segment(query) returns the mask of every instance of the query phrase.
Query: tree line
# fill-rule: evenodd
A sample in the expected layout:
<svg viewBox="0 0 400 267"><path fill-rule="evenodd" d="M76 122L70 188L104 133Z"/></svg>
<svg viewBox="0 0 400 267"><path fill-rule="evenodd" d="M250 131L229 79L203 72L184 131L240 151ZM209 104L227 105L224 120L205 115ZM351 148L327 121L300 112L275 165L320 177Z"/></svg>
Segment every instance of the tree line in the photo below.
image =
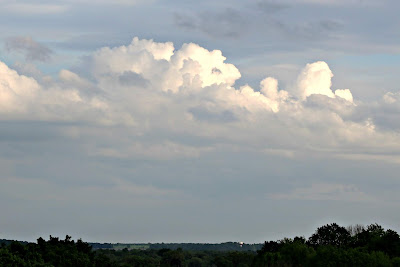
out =
<svg viewBox="0 0 400 267"><path fill-rule="evenodd" d="M366 226L357 225L345 228L334 223L319 227L308 239L304 237L286 238L276 241L266 241L258 251L253 251L250 246L248 251L238 251L198 250L188 247L182 248L134 249L130 250L98 249L94 250L91 245L81 240L73 241L70 236L66 236L64 240L51 236L47 241L42 238L37 239L37 243L17 242L1 242L0 253L0 266L87 266L111 267L116 266L184 266L192 267L213 266L229 267L240 266L269 266L273 267L286 266L400 266L400 238L396 231L386 230L378 224L373 224Z"/></svg>
<svg viewBox="0 0 400 267"><path fill-rule="evenodd" d="M197 251L252 251L257 252L263 245L262 243L256 244L246 244L239 242L225 242L223 243L214 244L208 243L89 243L94 250L103 249L110 249L121 250L127 248L128 250L137 249L143 250L144 249L149 249L158 250L167 248L173 250L180 248L184 250Z"/></svg>

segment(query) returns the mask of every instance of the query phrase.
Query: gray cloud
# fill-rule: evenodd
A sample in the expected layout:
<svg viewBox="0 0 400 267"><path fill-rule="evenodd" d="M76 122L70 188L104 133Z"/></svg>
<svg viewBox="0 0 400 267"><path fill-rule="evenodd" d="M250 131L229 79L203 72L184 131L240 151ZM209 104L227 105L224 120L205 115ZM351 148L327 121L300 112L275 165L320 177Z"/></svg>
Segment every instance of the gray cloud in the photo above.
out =
<svg viewBox="0 0 400 267"><path fill-rule="evenodd" d="M282 4L281 2L275 1L265 0L257 3L255 7L256 7L256 9L263 12L263 13L270 14L278 12L290 7L286 4Z"/></svg>
<svg viewBox="0 0 400 267"><path fill-rule="evenodd" d="M49 60L53 51L47 47L37 42L28 36L17 36L15 37L10 37L6 39L5 43L5 47L7 51L15 51L24 54L28 61L45 61Z"/></svg>
<svg viewBox="0 0 400 267"><path fill-rule="evenodd" d="M212 11L204 11L191 16L189 15L177 13L174 14L174 21L177 26L187 30L196 30L205 33L210 36L217 38L236 38L241 36L245 34L245 30L248 25L248 21L237 9L228 8L218 12Z"/></svg>
<svg viewBox="0 0 400 267"><path fill-rule="evenodd" d="M265 19L265 25L269 27L268 31L276 32L278 36L282 37L286 40L296 40L302 43L309 43L316 42L325 41L331 37L332 33L336 32L342 28L342 24L336 21L332 20L320 20L312 21L304 20L298 23L293 22L289 23L283 19L279 18L272 18L270 19Z"/></svg>
<svg viewBox="0 0 400 267"><path fill-rule="evenodd" d="M198 28L197 22L195 22L193 17L183 14L174 13L174 21L176 24L178 26L184 29L189 30L194 30Z"/></svg>
<svg viewBox="0 0 400 267"><path fill-rule="evenodd" d="M149 85L149 81L142 77L143 76L139 74L131 71L126 71L121 75L119 76L119 80L121 84L121 85L128 86L135 86L145 88Z"/></svg>
<svg viewBox="0 0 400 267"><path fill-rule="evenodd" d="M299 20L292 14L294 10L289 4L285 3L284 4L271 1L260 1L241 10L233 8L228 8L217 10L200 11L191 15L188 13L174 13L174 22L176 26L190 32L201 32L213 38L232 38L236 39L240 38L244 39L250 37L263 39L269 43L274 43L276 40L297 41L297 47L302 47L316 42L325 41L345 26L338 20L327 18L320 18L317 16L312 16ZM287 13L282 11L288 10Z"/></svg>
<svg viewBox="0 0 400 267"><path fill-rule="evenodd" d="M237 119L235 115L232 111L227 110L220 112L214 112L207 109L199 106L200 107L189 108L189 112L198 120L218 123L218 122L222 123L233 122L237 120Z"/></svg>

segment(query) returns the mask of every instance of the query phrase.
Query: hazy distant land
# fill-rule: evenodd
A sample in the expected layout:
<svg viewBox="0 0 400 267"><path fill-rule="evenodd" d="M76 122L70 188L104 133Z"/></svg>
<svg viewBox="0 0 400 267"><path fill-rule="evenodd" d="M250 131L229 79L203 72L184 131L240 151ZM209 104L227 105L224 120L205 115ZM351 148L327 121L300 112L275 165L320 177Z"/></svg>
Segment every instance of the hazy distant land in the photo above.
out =
<svg viewBox="0 0 400 267"><path fill-rule="evenodd" d="M48 242L42 238L37 239L37 244L23 241L15 241L0 239L0 266L99 266L103 267L120 266L186 266L191 267L214 266L244 266L269 266L273 267L280 266L400 266L400 237L397 232L390 229L385 230L382 226L375 224L366 226L358 225L350 226L346 228L333 223L319 227L308 239L301 236L274 241L267 241L262 244L245 244L241 242L229 242L217 244L183 243L87 243L79 239L75 242L68 234L64 240L50 236Z"/></svg>

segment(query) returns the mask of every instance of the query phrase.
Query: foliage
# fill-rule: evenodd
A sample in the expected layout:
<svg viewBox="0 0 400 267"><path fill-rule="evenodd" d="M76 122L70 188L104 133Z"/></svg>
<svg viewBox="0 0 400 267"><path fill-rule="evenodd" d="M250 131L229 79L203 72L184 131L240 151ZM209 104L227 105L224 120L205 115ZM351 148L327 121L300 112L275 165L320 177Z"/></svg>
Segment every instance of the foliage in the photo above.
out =
<svg viewBox="0 0 400 267"><path fill-rule="evenodd" d="M386 230L378 224L372 224L366 227L359 225L344 228L334 223L319 227L310 238L296 237L292 239L286 238L276 241L267 241L256 253L253 249L255 245L249 245L247 251L237 250L238 246L242 248L241 244L232 242L217 244L184 244L184 249L175 246L179 244L155 244L156 249L152 248L153 244L99 244L94 251L91 245L80 240L74 241L67 235L64 240L50 236L49 241L39 238L36 244L24 242L9 241L1 243L0 250L0 266L43 267L57 266L110 267L118 266L159 267L175 266L196 267L214 266L221 267L269 266L273 267L284 266L400 266L400 237L396 232L390 229Z"/></svg>
<svg viewBox="0 0 400 267"><path fill-rule="evenodd" d="M329 224L318 228L314 234L310 237L308 241L309 245L314 247L322 245L330 245L338 247L344 247L349 245L351 238L350 234L346 228L340 226L335 223Z"/></svg>
<svg viewBox="0 0 400 267"><path fill-rule="evenodd" d="M275 242L274 241L266 242L254 260L253 266L400 266L400 236L394 231L389 229L385 231L382 226L376 224L372 224L366 227L360 225L352 226L345 228L334 223L319 227L313 235L305 242L305 238L286 239Z"/></svg>
<svg viewBox="0 0 400 267"><path fill-rule="evenodd" d="M63 241L58 238L50 236L50 240L46 241L42 238L37 239L37 244L29 243L24 243L15 241L1 247L0 252L0 266L58 266L62 267L67 266L94 266L94 254L90 246L81 240L73 241L69 235Z"/></svg>

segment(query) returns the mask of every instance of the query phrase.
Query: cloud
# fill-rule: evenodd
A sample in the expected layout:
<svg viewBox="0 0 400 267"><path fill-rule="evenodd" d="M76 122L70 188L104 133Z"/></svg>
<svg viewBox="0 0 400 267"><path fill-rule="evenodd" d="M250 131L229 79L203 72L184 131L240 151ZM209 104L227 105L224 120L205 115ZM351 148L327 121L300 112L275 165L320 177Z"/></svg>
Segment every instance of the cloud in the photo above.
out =
<svg viewBox="0 0 400 267"><path fill-rule="evenodd" d="M136 86L144 88L148 86L148 81L141 76L141 75L131 71L125 71L119 78L119 80L122 85L129 86Z"/></svg>
<svg viewBox="0 0 400 267"><path fill-rule="evenodd" d="M237 9L228 8L221 11L213 11L209 10L205 11L192 15L177 13L174 14L174 21L177 26L186 30L194 30L202 32L212 37L217 38L237 38L243 35L249 23L242 15Z"/></svg>
<svg viewBox="0 0 400 267"><path fill-rule="evenodd" d="M154 0L112 0L114 1L108 0L84 0L86 1L78 0L64 0L65 3L75 3L94 4L114 5L131 6L146 3L146 4L154 2Z"/></svg>
<svg viewBox="0 0 400 267"><path fill-rule="evenodd" d="M276 1L262 0L264 1L259 1L256 6L258 10L260 10L263 12L268 14L275 13L284 9L288 8L289 6L286 4L279 3Z"/></svg>
<svg viewBox="0 0 400 267"><path fill-rule="evenodd" d="M395 104L396 104L400 103L400 94L399 92L395 93L391 92L386 93L383 97L383 101L388 104L390 105Z"/></svg>
<svg viewBox="0 0 400 267"><path fill-rule="evenodd" d="M279 200L303 200L326 201L332 201L355 202L375 202L376 199L359 190L356 186L352 185L340 184L322 184L312 184L311 187L303 187L294 189L293 191L287 194L270 194L268 198Z"/></svg>
<svg viewBox="0 0 400 267"><path fill-rule="evenodd" d="M33 78L18 74L15 70L10 69L6 64L0 61L0 92L1 96L0 101L0 112L3 115L2 120L13 120L17 119L30 120L69 121L96 121L97 123L112 124L118 123L122 120L126 123L132 123L133 119L129 115L118 113L118 118L114 117L113 111L109 106L101 97L84 93L91 85L88 81L67 70L61 70L59 76L61 82L56 82L47 79L43 85Z"/></svg>
<svg viewBox="0 0 400 267"><path fill-rule="evenodd" d="M174 52L174 47L172 43L156 43L151 40L140 40L135 37L129 46L122 46L111 49L109 48L103 48L94 53L91 59L92 72L95 77L99 79L103 78L108 79L110 75L115 75L122 76L134 73L138 74L144 79L151 81L153 87L159 90L177 92L188 86L193 88L196 83L200 83L204 87L216 84L225 84L232 86L240 76L240 72L231 64L224 63L225 59L220 50L209 51L193 43L184 44L180 50Z"/></svg>
<svg viewBox="0 0 400 267"><path fill-rule="evenodd" d="M311 4L316 5L337 6L347 6L351 5L351 6L355 5L359 6L360 5L373 5L373 6L377 4L376 1L370 0L283 0L282 3L287 4Z"/></svg>
<svg viewBox="0 0 400 267"><path fill-rule="evenodd" d="M327 63L322 61L319 61L311 64L307 64L298 78L298 94L300 98L304 100L311 95L316 94L324 95L333 98L336 96L340 97L350 102L353 102L353 97L351 91L348 89L337 89L334 94L331 89L332 81L333 74L329 67Z"/></svg>
<svg viewBox="0 0 400 267"><path fill-rule="evenodd" d="M11 69L4 63L0 62L0 96L1 94L0 103L0 109L2 113L15 113L26 112L29 105L34 103L34 98L37 93L40 89L40 85L33 79L25 76L21 76L15 71Z"/></svg>
<svg viewBox="0 0 400 267"><path fill-rule="evenodd" d="M58 77L58 78L64 83L69 86L73 86L80 89L82 91L84 91L88 89L93 86L90 82L81 77L77 74L73 72L68 70L63 69L59 72Z"/></svg>
<svg viewBox="0 0 400 267"><path fill-rule="evenodd" d="M210 141L223 139L229 144L260 152L289 151L292 158L298 156L304 151L332 156L347 155L350 147L353 154L382 154L379 148L389 146L398 153L400 148L396 143L396 135L391 132L381 132L378 126L387 118L384 112L367 112L368 103L355 104L350 89L331 90L333 73L326 62L319 61L307 65L299 74L296 87L286 90L280 89L278 79L269 76L261 81L258 89L247 85L238 87L234 85L241 75L236 66L227 62L221 51L217 50L210 51L196 44L184 44L177 50L171 42L162 43L134 38L128 46L105 47L94 52L83 60L90 76L85 78L69 70L61 70L57 78L30 78L19 74L2 63L4 81L2 91L5 97L1 99L1 112L9 118L38 119L52 121L87 122L104 127L125 126L135 137L154 136L156 143L152 144L128 138L119 141L125 144L116 150L111 143L105 147L93 148L101 154L123 158L136 156L155 159L172 157L188 156L200 156L218 146L218 142ZM205 138L211 142L199 147L173 140L173 136ZM376 109L395 108L398 100L395 93L388 93Z"/></svg>
<svg viewBox="0 0 400 267"><path fill-rule="evenodd" d="M40 15L55 14L62 13L68 10L68 6L66 5L45 4L37 3L33 4L27 3L10 3L5 5L1 7L8 12L24 15Z"/></svg>
<svg viewBox="0 0 400 267"><path fill-rule="evenodd" d="M21 1L17 4L16 1L6 0L1 2L3 10L15 14L29 16L49 15L60 14L65 13L73 8L73 5L77 4L92 5L94 4L99 5L111 5L132 6L144 3L154 2L151 0L144 1L142 0L117 0L113 1L107 0L100 0L96 1L90 0L81 1L73 0L65 0L57 1L57 3L42 3L38 2L33 4L28 1Z"/></svg>
<svg viewBox="0 0 400 267"><path fill-rule="evenodd" d="M36 65L30 62L23 62L17 61L13 64L12 68L18 72L19 73L29 77L36 78L40 79L43 75L43 74L36 66Z"/></svg>
<svg viewBox="0 0 400 267"><path fill-rule="evenodd" d="M199 158L201 154L209 152L213 150L211 147L199 147L187 145L176 143L170 141L166 141L159 144L145 143L138 143L140 142L133 143L128 145L130 146L121 149L109 148L98 148L94 149L91 153L92 156L99 156L112 158L129 159L135 159L163 160L161 161L180 159Z"/></svg>
<svg viewBox="0 0 400 267"><path fill-rule="evenodd" d="M268 77L266 78L260 82L260 88L261 88L260 92L262 93L268 98L275 101L280 100L284 100L288 98L288 92L283 90L278 91L278 80L272 77Z"/></svg>
<svg viewBox="0 0 400 267"><path fill-rule="evenodd" d="M182 192L175 190L157 188L151 185L137 185L131 182L117 178L111 178L110 181L111 186L109 187L100 186L100 185L83 186L79 188L63 188L49 181L42 179L26 179L19 177L2 178L3 188L8 188L8 191L4 191L0 189L2 194L10 195L11 199L17 199L27 201L41 201L64 202L68 202L73 201L75 205L83 202L81 201L87 202L87 196L89 195L91 199L102 202L114 201L120 204L127 199L131 199L130 203L143 201L148 197L154 198L171 197L181 197L183 196ZM106 196L115 196L112 200L103 198ZM75 197L73 200L69 198L72 193ZM25 189L29 187L29 192Z"/></svg>
<svg viewBox="0 0 400 267"><path fill-rule="evenodd" d="M46 61L50 59L52 52L52 50L45 46L37 42L30 37L20 36L15 37L10 37L6 39L5 46L8 51L14 51L19 52L25 54L26 59L30 61Z"/></svg>
<svg viewBox="0 0 400 267"><path fill-rule="evenodd" d="M209 107L199 106L198 107L188 108L190 109L188 111L192 114L194 119L202 121L221 122L233 122L237 120L235 116L232 111L228 110L218 111L215 110L215 107Z"/></svg>
<svg viewBox="0 0 400 267"><path fill-rule="evenodd" d="M387 92L380 98L371 103L360 103L358 109L356 109L353 115L354 120L370 120L375 127L383 131L398 131L400 128L400 123L398 119L397 119L400 114L400 92Z"/></svg>
<svg viewBox="0 0 400 267"><path fill-rule="evenodd" d="M329 67L325 62L320 61L311 64L307 64L307 65L299 76L298 79L299 97L304 100L309 96L313 94L318 94L325 95L332 98L334 94L331 89L332 84L331 79L334 76Z"/></svg>
<svg viewBox="0 0 400 267"><path fill-rule="evenodd" d="M318 18L318 16L309 16L298 21L296 19L298 14L295 15L291 14L291 4L272 1L261 1L238 8L226 8L222 7L218 8L212 7L199 11L187 10L187 12L178 12L174 13L173 20L176 26L189 32L203 33L211 39L241 39L245 42L250 38L254 38L270 45L283 38L287 41L291 41L296 40L298 48L299 42L308 44L305 48L309 48L311 43L319 42L323 42L334 37L336 32L344 26L342 21L336 19L324 18ZM283 44L279 42L279 47L288 47L287 43ZM265 46L261 46L260 53L264 53Z"/></svg>
<svg viewBox="0 0 400 267"><path fill-rule="evenodd" d="M348 89L339 89L335 90L335 96L337 96L342 98L350 102L353 102L353 97L351 91Z"/></svg>

